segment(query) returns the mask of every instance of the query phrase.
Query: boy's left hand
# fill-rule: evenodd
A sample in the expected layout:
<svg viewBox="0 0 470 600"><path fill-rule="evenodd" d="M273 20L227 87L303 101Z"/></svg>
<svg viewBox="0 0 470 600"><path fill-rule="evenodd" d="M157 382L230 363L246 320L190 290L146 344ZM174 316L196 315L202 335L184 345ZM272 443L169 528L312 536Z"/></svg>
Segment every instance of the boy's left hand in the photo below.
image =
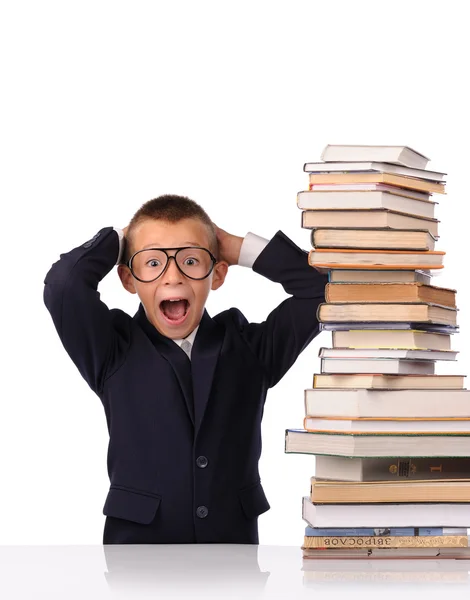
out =
<svg viewBox="0 0 470 600"><path fill-rule="evenodd" d="M238 264L240 251L244 238L230 234L213 223L216 232L219 249L219 261L223 261L227 262L229 266Z"/></svg>

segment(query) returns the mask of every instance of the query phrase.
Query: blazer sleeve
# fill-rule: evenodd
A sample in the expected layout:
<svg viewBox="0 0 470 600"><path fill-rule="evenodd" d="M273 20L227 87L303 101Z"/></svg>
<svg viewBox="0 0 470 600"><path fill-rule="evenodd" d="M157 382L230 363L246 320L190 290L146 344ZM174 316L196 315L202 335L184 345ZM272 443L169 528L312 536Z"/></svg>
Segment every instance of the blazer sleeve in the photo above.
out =
<svg viewBox="0 0 470 600"><path fill-rule="evenodd" d="M129 344L130 328L123 312L118 310L110 310L100 299L100 295L97 289L99 283L111 270L115 264L119 253L119 236L112 226L101 230L89 241L67 253L60 255L60 260L53 264L45 278L44 302L51 315L58 334L65 349L92 390L99 394L108 375L112 373L122 359Z"/></svg>
<svg viewBox="0 0 470 600"><path fill-rule="evenodd" d="M319 325L316 314L319 304L325 301L325 286L328 280L327 275L322 274L308 264L308 253L302 250L281 231L278 231L254 262L253 270L274 282L279 282L291 297L284 301L270 313L263 323L244 323L243 335L267 373L269 387L274 387L293 364L301 352L319 332Z"/></svg>

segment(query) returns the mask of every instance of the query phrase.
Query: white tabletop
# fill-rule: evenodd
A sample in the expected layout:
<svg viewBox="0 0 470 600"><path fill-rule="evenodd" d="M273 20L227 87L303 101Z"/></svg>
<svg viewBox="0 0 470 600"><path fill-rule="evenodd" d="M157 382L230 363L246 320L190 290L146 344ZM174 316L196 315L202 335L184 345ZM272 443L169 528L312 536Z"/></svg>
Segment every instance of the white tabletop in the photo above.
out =
<svg viewBox="0 0 470 600"><path fill-rule="evenodd" d="M18 598L24 599L127 598L134 600L141 598L163 599L228 598L314 598L327 593L325 600L362 598L387 599L419 598L418 594L425 594L426 600L435 599L443 600L443 594L452 594L452 600L470 599L470 561L460 560L303 560L301 547L233 545L152 545L58 546L0 546L0 597L10 600Z"/></svg>

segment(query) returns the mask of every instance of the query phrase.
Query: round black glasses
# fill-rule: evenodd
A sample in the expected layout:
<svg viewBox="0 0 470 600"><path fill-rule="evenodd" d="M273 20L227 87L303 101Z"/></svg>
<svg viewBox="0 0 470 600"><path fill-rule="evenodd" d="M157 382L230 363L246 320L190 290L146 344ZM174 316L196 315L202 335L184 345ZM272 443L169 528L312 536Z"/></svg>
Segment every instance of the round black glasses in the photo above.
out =
<svg viewBox="0 0 470 600"><path fill-rule="evenodd" d="M204 248L191 246L192 247L164 248L156 248L144 249L137 252L130 258L127 264L133 276L138 280L145 283L154 281L164 273L172 257L175 261L176 265L180 272L187 277L194 280L201 280L208 277L217 261L210 251ZM176 250L175 255L170 255L166 252L170 250Z"/></svg>

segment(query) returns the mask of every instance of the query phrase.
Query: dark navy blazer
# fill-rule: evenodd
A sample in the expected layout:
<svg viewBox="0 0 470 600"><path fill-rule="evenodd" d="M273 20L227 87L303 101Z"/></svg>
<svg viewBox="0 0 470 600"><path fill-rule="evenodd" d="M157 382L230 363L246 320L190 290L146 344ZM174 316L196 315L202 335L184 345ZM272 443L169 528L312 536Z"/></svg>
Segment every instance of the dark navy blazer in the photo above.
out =
<svg viewBox="0 0 470 600"><path fill-rule="evenodd" d="M160 334L149 322L141 305L133 318L118 308L110 310L100 299L98 284L115 265L119 248L118 234L109 226L96 234L92 240L60 257L45 277L44 299L65 349L91 388L100 398L105 411L110 438L107 457L110 488L103 510L105 515L155 527L158 540L164 543L258 543L257 516L270 509L259 478L258 466L261 450L261 422L267 390L279 381L319 330L316 312L318 304L324 301L324 290L327 278L308 265L307 255L279 230L255 261L252 270L280 284L291 296L274 309L263 323L250 323L236 307L224 311L212 318L204 312L192 349L190 370L185 353L176 343Z"/></svg>

